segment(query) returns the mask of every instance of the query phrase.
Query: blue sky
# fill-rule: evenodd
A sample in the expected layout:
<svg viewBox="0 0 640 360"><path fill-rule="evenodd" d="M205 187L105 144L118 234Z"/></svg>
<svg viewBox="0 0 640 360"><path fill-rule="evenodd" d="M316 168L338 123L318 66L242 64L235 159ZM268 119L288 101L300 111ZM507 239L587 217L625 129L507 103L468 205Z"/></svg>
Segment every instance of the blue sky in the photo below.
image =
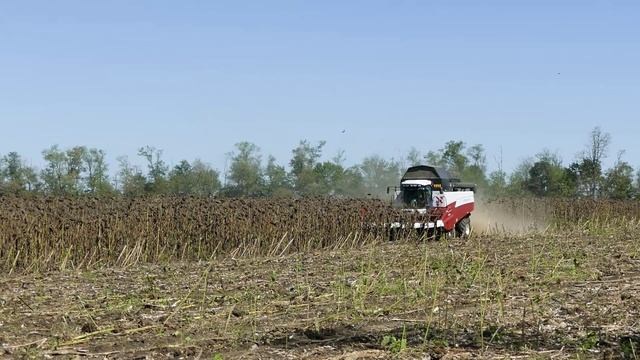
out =
<svg viewBox="0 0 640 360"><path fill-rule="evenodd" d="M509 171L524 158L546 148L559 153L568 164L585 145L589 131L597 124L612 135L609 163L619 149L626 149L625 159L636 167L640 166L640 118L640 1L553 0L385 1L154 1L17 1L0 3L0 155L16 150L37 166L41 164L40 151L51 145L84 145L105 149L114 168L117 155L135 156L137 147L151 145L163 149L168 163L199 157L222 170L225 156L237 141L250 140L284 164L300 139L327 140L325 154L328 159L344 149L349 165L372 153L399 158L413 146L423 151L440 148L449 139L485 144L489 167L494 169L502 148L504 166Z"/></svg>

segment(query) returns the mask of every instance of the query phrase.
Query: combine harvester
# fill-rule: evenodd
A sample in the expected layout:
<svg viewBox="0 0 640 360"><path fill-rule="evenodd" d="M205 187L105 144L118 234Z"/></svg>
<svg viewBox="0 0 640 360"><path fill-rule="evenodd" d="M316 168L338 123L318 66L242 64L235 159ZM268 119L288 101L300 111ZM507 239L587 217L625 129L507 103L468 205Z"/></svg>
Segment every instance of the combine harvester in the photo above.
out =
<svg viewBox="0 0 640 360"><path fill-rule="evenodd" d="M400 186L387 188L387 194L393 189L395 197L394 207L402 209L403 215L412 220L398 220L390 225L390 239L395 240L404 232L414 230L421 234L426 233L428 237L438 239L443 235L453 237L468 238L471 233L471 225L470 216L474 208L474 202L475 184L465 183L456 178L452 178L445 169L429 166L422 165L409 168L401 179Z"/></svg>

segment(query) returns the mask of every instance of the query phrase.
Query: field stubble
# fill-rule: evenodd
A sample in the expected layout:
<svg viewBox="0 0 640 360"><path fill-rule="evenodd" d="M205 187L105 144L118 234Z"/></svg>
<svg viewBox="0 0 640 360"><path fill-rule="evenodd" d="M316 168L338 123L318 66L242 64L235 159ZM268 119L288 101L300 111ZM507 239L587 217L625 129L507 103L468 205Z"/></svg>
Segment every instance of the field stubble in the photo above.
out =
<svg viewBox="0 0 640 360"><path fill-rule="evenodd" d="M85 206L90 200L31 199L2 212L2 246L5 274L0 280L0 357L68 357L125 358L146 355L156 358L193 357L211 358L218 353L227 358L464 358L468 357L637 358L640 341L640 259L636 204L587 202L577 205L560 201L556 204L502 202L500 208L514 207L546 221L545 229L510 235L505 227L464 240L448 238L438 242L407 238L391 244L372 230L360 231L364 218L382 221L389 215L383 203L367 201L315 200L280 200L262 213L255 207L269 204L267 200L205 200L176 198L95 202L92 209ZM301 228L278 229L283 218L273 218L274 213L295 221ZM226 225L231 237L214 232L211 222ZM9 236L21 229L26 232L18 240ZM614 217L626 206L628 218ZM257 238L250 236L266 230L275 232ZM208 220L197 225L183 219ZM255 222L271 216L269 224ZM209 212L226 205L212 216ZM94 241L104 242L98 250Z"/></svg>

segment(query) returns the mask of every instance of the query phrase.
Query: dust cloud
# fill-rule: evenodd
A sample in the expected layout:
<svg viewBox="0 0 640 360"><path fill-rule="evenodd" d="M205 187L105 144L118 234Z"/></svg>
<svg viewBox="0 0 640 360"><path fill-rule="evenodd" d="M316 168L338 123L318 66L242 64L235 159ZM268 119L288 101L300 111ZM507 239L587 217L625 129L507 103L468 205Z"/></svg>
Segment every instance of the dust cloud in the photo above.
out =
<svg viewBox="0 0 640 360"><path fill-rule="evenodd" d="M472 225L474 233L479 234L506 234L519 235L528 233L545 231L548 227L549 222L546 218L545 214L538 209L530 207L528 203L524 200L520 202L517 199L510 203L492 202L484 200L476 199L475 209L471 216Z"/></svg>

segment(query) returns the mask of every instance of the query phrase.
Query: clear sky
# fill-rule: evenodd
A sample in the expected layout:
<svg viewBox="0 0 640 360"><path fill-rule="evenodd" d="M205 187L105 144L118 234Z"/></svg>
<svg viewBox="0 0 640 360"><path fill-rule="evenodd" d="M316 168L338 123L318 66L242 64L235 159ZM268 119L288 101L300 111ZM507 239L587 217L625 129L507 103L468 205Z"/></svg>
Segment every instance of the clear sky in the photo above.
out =
<svg viewBox="0 0 640 360"><path fill-rule="evenodd" d="M625 159L637 168L640 164L640 0L515 0L263 1L1 1L0 5L0 155L16 150L36 165L41 165L40 151L51 145L84 145L105 149L114 168L117 155L135 156L137 147L151 145L165 150L165 158L171 165L182 159L200 158L223 170L225 156L236 142L246 140L258 144L265 155L272 154L282 163L289 161L291 149L302 139L327 141L325 156L330 159L342 148L350 165L373 153L399 158L413 146L423 151L439 148L450 139L486 145L489 167L494 169L502 147L505 168L510 171L520 160L545 148L558 152L568 164L585 145L588 133L597 124L612 135L611 162L619 149L626 149Z"/></svg>

